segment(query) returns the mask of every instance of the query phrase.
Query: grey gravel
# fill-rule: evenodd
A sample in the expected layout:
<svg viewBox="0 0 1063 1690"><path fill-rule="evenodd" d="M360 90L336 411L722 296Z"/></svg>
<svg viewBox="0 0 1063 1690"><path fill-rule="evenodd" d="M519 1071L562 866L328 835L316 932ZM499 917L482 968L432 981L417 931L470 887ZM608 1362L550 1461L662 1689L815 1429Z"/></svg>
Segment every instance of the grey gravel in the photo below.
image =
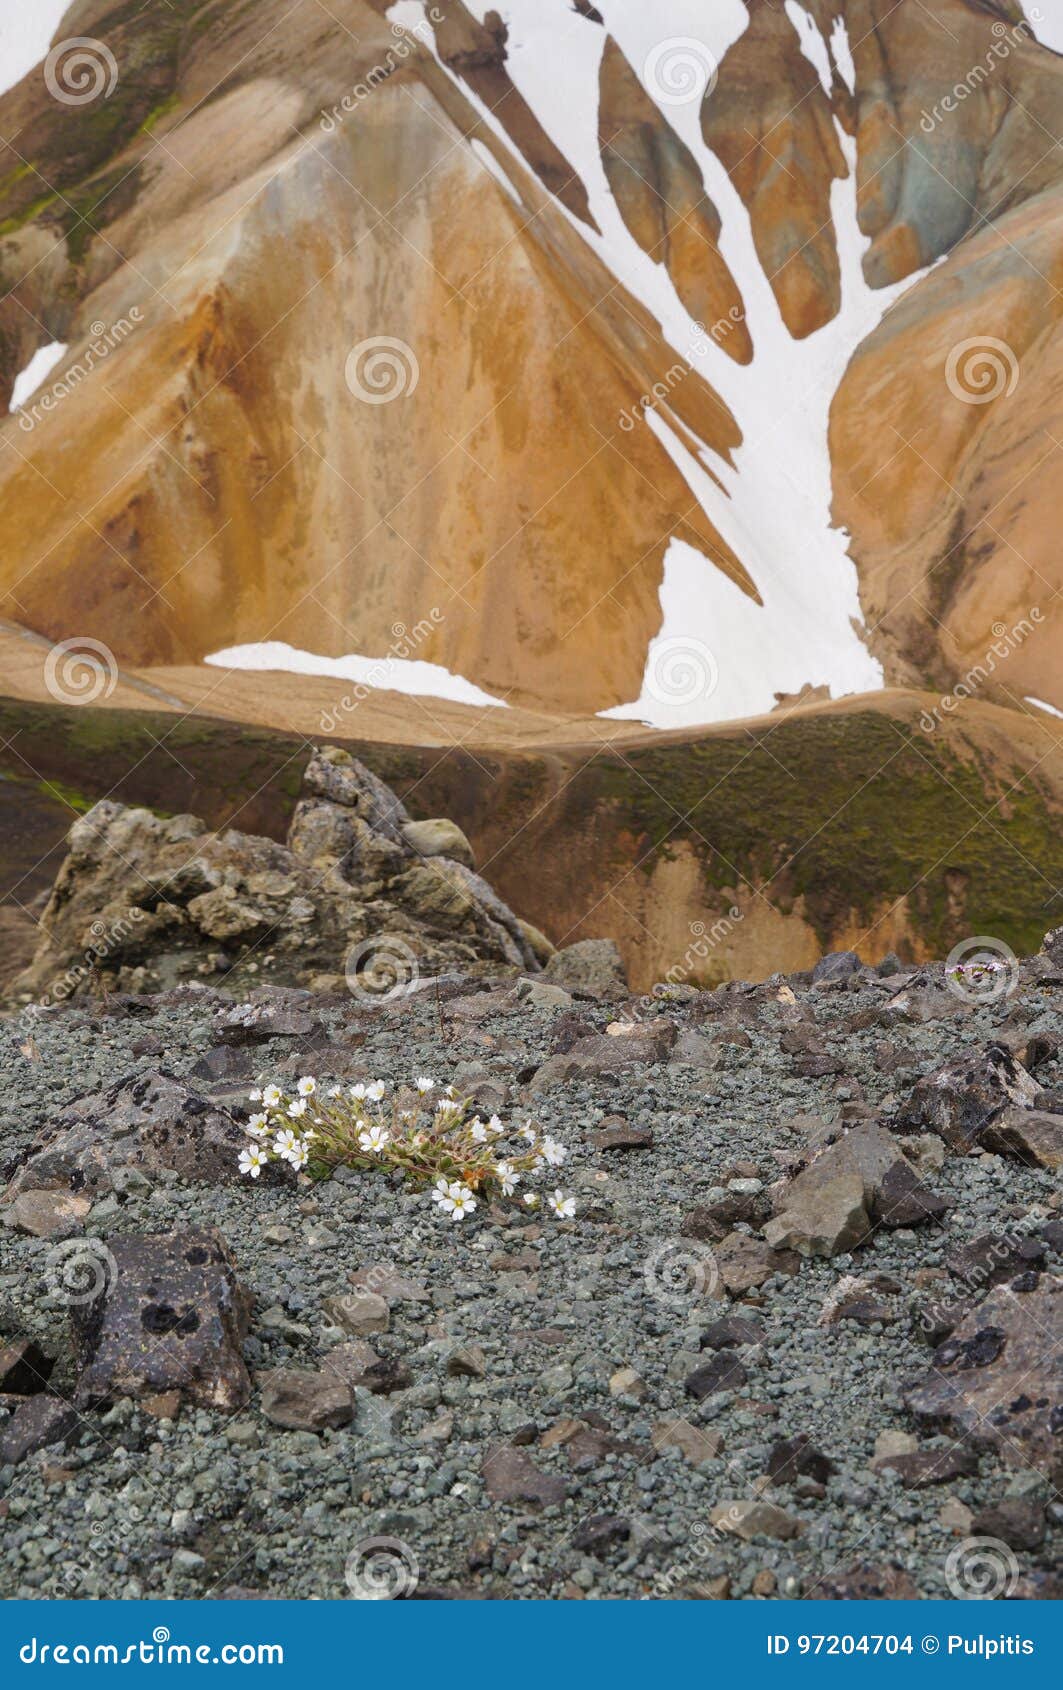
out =
<svg viewBox="0 0 1063 1690"><path fill-rule="evenodd" d="M406 1080L419 1073L498 1087L508 1116L532 1113L571 1149L557 1182L579 1199L576 1220L562 1223L483 1203L460 1229L390 1179L343 1172L327 1182L195 1185L163 1168L149 1177L119 1169L82 1223L90 1239L210 1227L225 1237L254 1306L244 1356L257 1390L233 1416L183 1402L174 1419L127 1398L84 1411L57 1443L0 1468L0 1593L5 1597L209 1597L232 1587L292 1598L348 1596L347 1560L367 1538L387 1536L407 1545L423 1590L516 1597L812 1596L859 1586L878 1567L894 1593L947 1596L946 1561L972 1518L1002 1521L1024 1580L1060 1561L1060 1500L1041 1475L1008 1467L999 1451L978 1452L976 1470L915 1491L873 1460L882 1435L910 1433L917 1448L947 1449L952 1440L915 1423L902 1400L931 1357L920 1314L937 1296L982 1301L987 1288L959 1281L946 1265L954 1251L990 1232L1053 1240L1032 1273L1061 1274L1058 1175L1000 1154L959 1155L924 1133L901 1140L949 1205L942 1218L891 1230L872 1223L868 1241L831 1258L776 1256L761 1241L762 1219L728 1221L729 1238L748 1241L734 1294L709 1269L714 1243L682 1234L688 1213L727 1201L768 1207L810 1151L859 1119L894 1122L916 1083L958 1052L994 1039L1063 1032L1059 988L1027 964L1017 994L987 1007L964 1005L945 989L941 968L883 977L845 962L789 982L795 1002L779 1000L780 982L631 1004L639 1016L679 1030L635 1041L648 1056L608 1072L581 1056L567 1079L530 1089L532 1075L565 1048L574 1015L597 1044L624 1002L553 1002L480 980L369 1009L337 996L316 1001L312 1043L287 1035L251 1047L254 1076ZM139 1001L67 1006L35 1018L36 1060L23 1055L24 1021L0 1028L0 1142L7 1180L85 1090L160 1068L185 1081L217 1046L218 993L188 990ZM67 1309L49 1277L56 1240L0 1227L0 1340L33 1339L55 1363L47 1390L72 1401L77 1377ZM310 1431L274 1424L262 1410L262 1374L330 1374L338 1409L319 1418L346 1421ZM795 1026L832 1055L833 1073L779 1042ZM591 1136L618 1117L649 1144L612 1150ZM716 1355L719 1388L697 1400L684 1383ZM772 1452L801 1438L822 1457L810 1472ZM1044 1093L1063 1092L1063 1065L1049 1053L1035 1072ZM225 1107L247 1088L200 1078L195 1083ZM888 1321L836 1318L853 1304L887 1310ZM389 1296L385 1268L421 1294ZM379 1303L371 1322L352 1314L352 1304ZM0 1435L13 1424L10 1398L0 1409ZM1005 1508L1021 1481L1024 1508Z"/></svg>

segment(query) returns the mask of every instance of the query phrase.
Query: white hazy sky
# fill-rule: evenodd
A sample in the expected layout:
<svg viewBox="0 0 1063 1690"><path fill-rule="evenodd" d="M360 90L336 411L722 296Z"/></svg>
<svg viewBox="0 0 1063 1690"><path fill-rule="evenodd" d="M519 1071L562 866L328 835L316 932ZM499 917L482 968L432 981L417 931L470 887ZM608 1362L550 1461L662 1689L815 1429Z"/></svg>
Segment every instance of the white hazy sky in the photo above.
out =
<svg viewBox="0 0 1063 1690"><path fill-rule="evenodd" d="M53 35L71 0L0 0L0 93L12 86L45 57Z"/></svg>

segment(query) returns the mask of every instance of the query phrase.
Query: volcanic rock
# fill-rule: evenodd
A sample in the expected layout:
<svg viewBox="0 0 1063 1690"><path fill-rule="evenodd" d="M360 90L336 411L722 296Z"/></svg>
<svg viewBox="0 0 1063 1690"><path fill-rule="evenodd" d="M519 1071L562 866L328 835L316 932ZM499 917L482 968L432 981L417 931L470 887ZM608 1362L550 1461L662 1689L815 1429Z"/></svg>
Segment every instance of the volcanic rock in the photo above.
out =
<svg viewBox="0 0 1063 1690"><path fill-rule="evenodd" d="M614 1515L598 1515L585 1520L577 1527L572 1536L573 1547L581 1552L600 1556L613 1547L628 1540L631 1534L630 1520Z"/></svg>
<svg viewBox="0 0 1063 1690"><path fill-rule="evenodd" d="M381 1298L390 1306L398 1303L409 1302L419 1303L431 1301L431 1294L424 1284L411 1278L389 1262L375 1262L350 1274L351 1284L360 1291Z"/></svg>
<svg viewBox="0 0 1063 1690"><path fill-rule="evenodd" d="M55 1190L25 1190L14 1199L1 1215L5 1223L37 1237L61 1239L80 1232L91 1207L90 1199L72 1193Z"/></svg>
<svg viewBox="0 0 1063 1690"><path fill-rule="evenodd" d="M1044 1507L1035 1497L1007 1497L979 1512L971 1523L971 1534L981 1537L993 1538L1020 1550L1033 1552L1043 1544L1047 1531Z"/></svg>
<svg viewBox="0 0 1063 1690"><path fill-rule="evenodd" d="M371 1345L358 1340L333 1345L328 1351L324 1370L336 1377L352 1392L357 1386L366 1385L366 1374L380 1359Z"/></svg>
<svg viewBox="0 0 1063 1690"><path fill-rule="evenodd" d="M746 1541L762 1536L783 1540L790 1540L804 1531L804 1523L770 1502L752 1498L718 1503L710 1510L710 1521L720 1530L737 1536Z"/></svg>
<svg viewBox="0 0 1063 1690"><path fill-rule="evenodd" d="M875 1458L871 1464L875 1470L893 1473L905 1489L918 1489L964 1477L971 1477L979 1471L977 1457L971 1450L955 1445L942 1449L919 1449Z"/></svg>
<svg viewBox="0 0 1063 1690"><path fill-rule="evenodd" d="M102 800L70 828L68 850L40 928L42 938L33 962L17 986L37 995L75 966L93 942L99 951L98 974L113 989L150 990L215 970L219 940L226 946L225 983L254 986L263 948L268 946L274 982L301 986L330 975L371 996L407 986L421 974L484 961L537 973L539 964L517 918L467 863L445 855L419 855L403 831L414 825L396 795L349 753L329 746L315 752L303 775L303 795L294 811L286 845L232 830L213 835L193 816L161 821L148 811Z"/></svg>
<svg viewBox="0 0 1063 1690"><path fill-rule="evenodd" d="M71 1405L54 1396L40 1393L26 1397L0 1431L0 1464L14 1465L39 1450L67 1440L77 1429L82 1419Z"/></svg>
<svg viewBox="0 0 1063 1690"><path fill-rule="evenodd" d="M812 976L814 984L839 983L846 981L859 971L862 966L860 958L852 950L827 954L814 967Z"/></svg>
<svg viewBox="0 0 1063 1690"><path fill-rule="evenodd" d="M726 1349L716 1352L711 1361L699 1367L686 1378L684 1387L687 1394L699 1402L721 1392L733 1391L741 1387L748 1380L748 1374L741 1362Z"/></svg>
<svg viewBox="0 0 1063 1690"><path fill-rule="evenodd" d="M70 1317L80 1369L75 1401L81 1407L119 1396L142 1397L174 1390L200 1406L230 1411L243 1407L251 1395L250 1379L241 1354L250 1312L250 1299L237 1278L233 1259L221 1235L211 1231L180 1230L164 1235L129 1235L111 1239L100 1254L96 1291L71 1305Z"/></svg>
<svg viewBox="0 0 1063 1690"><path fill-rule="evenodd" d="M816 1580L808 1595L817 1599L830 1601L847 1600L911 1600L919 1598L920 1594L906 1570L890 1564L863 1562L842 1571L830 1572L824 1577Z"/></svg>
<svg viewBox="0 0 1063 1690"><path fill-rule="evenodd" d="M593 997L613 998L627 991L627 982L623 961L618 948L611 939L583 940L556 951L544 968L544 978L550 983L558 985L571 992L581 992Z"/></svg>
<svg viewBox="0 0 1063 1690"><path fill-rule="evenodd" d="M1008 1286L997 1286L936 1350L932 1372L905 1395L908 1407L920 1418L940 1422L976 1443L997 1448L1007 1464L1032 1466L1058 1485L1063 1479L1063 1354L1045 1336L1059 1331L1063 1312L1063 1281L1042 1278L1035 1289L1021 1293Z"/></svg>
<svg viewBox="0 0 1063 1690"><path fill-rule="evenodd" d="M887 1226L908 1226L943 1215L947 1205L924 1186L892 1137L874 1122L861 1122L821 1150L798 1176L779 1190L776 1216L764 1229L765 1238L774 1245L789 1245L804 1254L832 1255L852 1249L867 1237L873 1220Z"/></svg>
<svg viewBox="0 0 1063 1690"><path fill-rule="evenodd" d="M390 1305L386 1298L368 1290L359 1290L354 1293L333 1298L327 1304L328 1312L336 1324L355 1337L362 1338L387 1331L390 1323Z"/></svg>
<svg viewBox="0 0 1063 1690"><path fill-rule="evenodd" d="M445 857L461 863L472 871L476 866L472 847L467 837L457 824L447 819L435 818L421 821L409 821L402 826L402 836L415 854L421 857Z"/></svg>
<svg viewBox="0 0 1063 1690"><path fill-rule="evenodd" d="M1027 1164L1059 1172L1063 1167L1063 1114L1011 1106L1005 1109L985 1128L982 1141L987 1147L1016 1157Z"/></svg>
<svg viewBox="0 0 1063 1690"><path fill-rule="evenodd" d="M650 1149L654 1147L654 1135L648 1130L635 1127L621 1117L607 1117L588 1136L589 1145L595 1150L629 1150Z"/></svg>
<svg viewBox="0 0 1063 1690"><path fill-rule="evenodd" d="M653 1427L651 1435L654 1448L661 1453L677 1448L686 1462L692 1466L697 1466L718 1454L722 1445L722 1437L720 1433L711 1429L695 1427L684 1420L663 1422Z"/></svg>
<svg viewBox="0 0 1063 1690"><path fill-rule="evenodd" d="M765 1239L773 1249L792 1249L803 1255L831 1256L852 1250L866 1239L871 1228L866 1208L864 1181L857 1172L822 1170L815 1178L816 1163L809 1169L786 1189L784 1208L764 1228Z"/></svg>
<svg viewBox="0 0 1063 1690"><path fill-rule="evenodd" d="M353 1400L347 1385L332 1372L303 1372L290 1369L281 1369L265 1373L260 1377L262 1413L273 1423L284 1427L318 1432L346 1425L353 1418Z"/></svg>
<svg viewBox="0 0 1063 1690"><path fill-rule="evenodd" d="M702 1334L699 1343L700 1349L714 1349L718 1350L763 1342L765 1338L765 1329L761 1322L750 1316L740 1315L730 1315L711 1323Z"/></svg>
<svg viewBox="0 0 1063 1690"><path fill-rule="evenodd" d="M871 1210L872 1218L883 1226L892 1228L911 1227L930 1221L940 1221L948 1211L948 1202L926 1186L917 1173L903 1157L898 1157L897 1161L883 1174L874 1197Z"/></svg>
<svg viewBox="0 0 1063 1690"><path fill-rule="evenodd" d="M781 1273L792 1276L800 1269L798 1256L786 1248L786 1240L766 1243L736 1231L727 1235L715 1248L713 1253L720 1278L728 1291L737 1296L760 1287L774 1274Z"/></svg>
<svg viewBox="0 0 1063 1690"><path fill-rule="evenodd" d="M772 1448L767 1467L768 1476L777 1484L791 1486L801 1477L808 1477L820 1484L826 1484L829 1478L836 1470L835 1464L813 1444L807 1434L799 1434L792 1438L778 1441Z"/></svg>
<svg viewBox="0 0 1063 1690"><path fill-rule="evenodd" d="M964 1152L983 1147L987 1130L1010 1105L1026 1110L1034 1109L1041 1089L1008 1049L1000 1044L991 1044L950 1059L916 1085L898 1123L902 1130L918 1131L933 1130L955 1151Z"/></svg>
<svg viewBox="0 0 1063 1690"><path fill-rule="evenodd" d="M1004 1229L999 1231L981 1234L949 1251L945 1263L950 1273L963 1282L967 1290L979 1290L1005 1283L1032 1269L1039 1269L1044 1262L1045 1246L1039 1238Z"/></svg>
<svg viewBox="0 0 1063 1690"><path fill-rule="evenodd" d="M562 1479L540 1470L523 1450L510 1444L501 1444L493 1447L484 1458L483 1468L486 1490L492 1500L502 1502L521 1501L540 1506L561 1502L567 1494L568 1487Z"/></svg>
<svg viewBox="0 0 1063 1690"><path fill-rule="evenodd" d="M230 1116L197 1091L166 1072L157 1070L126 1078L73 1104L59 1119L57 1135L48 1146L29 1158L11 1184L12 1194L50 1189L93 1194L111 1189L116 1167L133 1167L150 1176L166 1168L197 1184L234 1183L239 1178L237 1157L247 1138Z"/></svg>
<svg viewBox="0 0 1063 1690"><path fill-rule="evenodd" d="M633 1023L614 1034L598 1033L577 1039L565 1055L552 1056L536 1071L532 1083L532 1091L539 1091L551 1085L617 1073L636 1065L653 1065L665 1060L676 1041L676 1028L673 1022L657 1019L646 1023Z"/></svg>

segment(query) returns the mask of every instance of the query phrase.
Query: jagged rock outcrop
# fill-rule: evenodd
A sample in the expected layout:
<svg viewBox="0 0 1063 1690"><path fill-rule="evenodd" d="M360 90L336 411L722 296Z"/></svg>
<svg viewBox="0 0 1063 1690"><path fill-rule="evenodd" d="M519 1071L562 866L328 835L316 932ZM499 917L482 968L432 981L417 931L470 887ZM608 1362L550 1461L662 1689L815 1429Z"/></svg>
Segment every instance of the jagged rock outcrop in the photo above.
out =
<svg viewBox="0 0 1063 1690"><path fill-rule="evenodd" d="M286 845L231 829L214 834L192 815L161 820L149 812L104 800L71 828L68 853L41 921L42 940L32 963L16 983L16 993L55 1003L100 985L127 991L155 990L190 979L239 986L262 982L343 986L368 996L400 990L421 976L450 968L539 969L535 953L517 917L467 864L441 855L420 856L407 835L411 820L397 796L347 752L325 747L308 764Z"/></svg>
<svg viewBox="0 0 1063 1690"><path fill-rule="evenodd" d="M705 191L701 170L692 154L649 97L616 41L608 38L601 63L598 137L603 167L624 221L643 251L667 269L677 293L690 314L740 364L750 363L754 346L746 322L741 290L719 249L721 215Z"/></svg>
<svg viewBox="0 0 1063 1690"><path fill-rule="evenodd" d="M785 10L757 2L750 5L750 26L728 53L718 82L701 110L705 142L718 154L748 209L756 252L775 294L786 325L797 339L807 336L836 316L841 300L841 277L830 201L833 182L849 173L833 120L831 104Z"/></svg>
<svg viewBox="0 0 1063 1690"><path fill-rule="evenodd" d="M588 203L587 189L577 170L553 142L525 98L515 86L506 67L508 28L496 10L488 11L481 24L460 0L439 0L434 9L436 16L435 39L442 62L466 83L500 123L547 190L589 227L598 229Z"/></svg>

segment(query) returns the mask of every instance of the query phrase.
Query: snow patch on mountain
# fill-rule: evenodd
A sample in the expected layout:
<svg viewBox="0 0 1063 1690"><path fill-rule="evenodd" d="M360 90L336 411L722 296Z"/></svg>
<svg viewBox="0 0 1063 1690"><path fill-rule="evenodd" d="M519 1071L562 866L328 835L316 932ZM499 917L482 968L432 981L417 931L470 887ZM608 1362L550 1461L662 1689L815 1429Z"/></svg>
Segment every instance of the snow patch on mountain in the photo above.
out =
<svg viewBox="0 0 1063 1690"><path fill-rule="evenodd" d="M1046 712L1051 714L1056 717L1063 718L1063 710L1061 710L1051 704L1027 694L1025 701Z"/></svg>
<svg viewBox="0 0 1063 1690"><path fill-rule="evenodd" d="M828 46L814 18L798 0L786 0L785 10L797 34L803 55L814 65L825 93L830 97L833 85L832 68Z"/></svg>
<svg viewBox="0 0 1063 1690"><path fill-rule="evenodd" d="M872 291L863 279L862 258L870 243L857 229L854 142L837 126L851 176L833 185L832 210L842 270L842 307L835 320L802 342L792 339L755 250L749 215L719 159L705 146L700 125L701 94L749 23L743 0L656 0L652 8L626 0L596 0L605 29L572 10L569 0L467 0L477 19L496 9L509 27L506 68L541 123L583 180L601 236L575 223L617 280L649 310L669 342L726 401L744 434L732 468L705 446L696 458L676 436L661 412L648 409L642 419L667 449L706 514L755 580L763 606L746 597L713 563L674 539L665 555L661 630L650 649L640 698L605 713L665 728L713 722L772 709L776 692L794 692L806 683L828 686L834 696L882 687L882 669L864 644L856 568L848 554L848 535L833 525L828 426L831 403L852 354L896 299L920 278L914 275L890 290ZM598 146L599 73L607 32L613 36L658 108L693 153L722 221L720 250L742 292L755 351L752 364L741 367L686 313L664 265L644 253L625 226L604 173ZM719 676L701 700L662 695L654 653L688 636L711 650ZM829 90L832 66L826 42L804 5L787 0L787 10L805 52ZM831 38L842 75L853 74L847 37L836 25ZM682 98L683 80L669 81L668 65L696 73L693 97ZM507 148L512 144L483 104L477 108Z"/></svg>
<svg viewBox="0 0 1063 1690"><path fill-rule="evenodd" d="M29 400L68 351L68 347L65 343L54 342L40 348L34 353L29 362L16 378L13 387L9 408L11 412L16 411Z"/></svg>
<svg viewBox="0 0 1063 1690"><path fill-rule="evenodd" d="M855 93L856 85L856 71L847 26L843 18L839 17L835 20L831 38L831 50L835 64L844 82L850 93Z"/></svg>
<svg viewBox="0 0 1063 1690"><path fill-rule="evenodd" d="M324 677L356 683L379 690L390 690L410 696L433 697L460 704L508 709L505 701L488 694L460 676L455 675L442 666L419 660L392 658L377 659L355 655L333 658L299 649L281 641L268 641L223 649L204 658L205 664L230 670L275 671Z"/></svg>

